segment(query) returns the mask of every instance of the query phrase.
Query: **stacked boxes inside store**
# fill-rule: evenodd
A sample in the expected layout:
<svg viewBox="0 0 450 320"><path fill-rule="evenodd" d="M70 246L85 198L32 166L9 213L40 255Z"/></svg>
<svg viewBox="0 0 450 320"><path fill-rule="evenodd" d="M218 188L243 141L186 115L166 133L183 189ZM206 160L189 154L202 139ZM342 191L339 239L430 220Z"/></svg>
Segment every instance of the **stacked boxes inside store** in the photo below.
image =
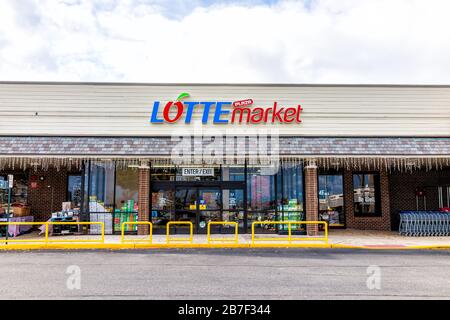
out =
<svg viewBox="0 0 450 320"><path fill-rule="evenodd" d="M110 234L112 230L112 209L106 207L104 202L95 196L90 196L89 208L90 212L90 222L103 222L105 227L105 234ZM92 224L94 225L90 225L89 233L93 235L97 235L101 234L101 225Z"/></svg>

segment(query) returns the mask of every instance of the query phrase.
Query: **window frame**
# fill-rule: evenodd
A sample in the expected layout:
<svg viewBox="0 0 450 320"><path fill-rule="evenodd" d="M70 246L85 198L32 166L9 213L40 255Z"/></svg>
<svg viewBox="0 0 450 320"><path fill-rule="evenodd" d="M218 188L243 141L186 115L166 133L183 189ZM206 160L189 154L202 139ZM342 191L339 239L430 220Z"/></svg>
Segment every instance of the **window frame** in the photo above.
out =
<svg viewBox="0 0 450 320"><path fill-rule="evenodd" d="M330 228L337 229L345 229L347 226L347 214L346 210L347 206L345 180L344 170L340 169L336 170L331 169L327 170L320 170L319 168L317 175L317 186L318 198L317 202L318 208L318 215L320 215L320 203L319 205L320 198L319 200L320 182L319 177L325 175L330 176L341 176L342 178L343 208L342 207L343 213L342 212L343 217L343 221L342 225L329 225ZM353 174L352 177L353 179Z"/></svg>
<svg viewBox="0 0 450 320"><path fill-rule="evenodd" d="M381 177L380 172L376 171L353 171L352 174L352 209L354 217L377 218L382 217L381 194ZM375 200L375 213L358 213L355 211L354 190L355 192L354 179L354 175L368 175L370 174L374 175Z"/></svg>
<svg viewBox="0 0 450 320"><path fill-rule="evenodd" d="M82 210L84 198L84 190L83 192L84 187L83 182L84 184L84 176L83 178L84 172L82 171L71 171L66 173L66 187L65 201L68 202L72 202L69 196L69 187L70 177L75 176L80 176L81 178L81 193L80 197L81 197L80 201L80 205L79 207L81 212Z"/></svg>

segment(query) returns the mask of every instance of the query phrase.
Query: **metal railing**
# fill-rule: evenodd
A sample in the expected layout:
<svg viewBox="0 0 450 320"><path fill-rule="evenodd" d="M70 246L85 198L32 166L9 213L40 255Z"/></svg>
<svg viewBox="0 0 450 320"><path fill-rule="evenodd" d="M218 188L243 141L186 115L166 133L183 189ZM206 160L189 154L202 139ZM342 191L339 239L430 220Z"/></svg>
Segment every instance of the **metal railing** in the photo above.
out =
<svg viewBox="0 0 450 320"><path fill-rule="evenodd" d="M167 244L168 244L172 242L184 242L193 243L193 223L189 221L171 221L167 223L166 228L166 240ZM189 227L189 238L183 237L171 238L170 235L170 226L172 226L173 225L188 225Z"/></svg>
<svg viewBox="0 0 450 320"><path fill-rule="evenodd" d="M241 243L250 247L266 246L270 246L270 242L285 246L298 246L300 242L322 241L328 245L328 224L324 221L254 221L251 227L251 242ZM15 239L17 238L0 239L0 246L4 246L9 243L24 243L28 244L32 243L48 245L46 244L68 243L72 244L81 243L96 243L105 244L105 227L104 222L1 222L0 225L10 226L11 225L41 225L45 226L45 234L44 238ZM221 243L229 245L239 245L239 240L238 223L233 221L210 221L207 225L207 241L206 245ZM138 243L153 244L153 223L146 221L136 221L134 222L123 222L121 225L121 244L132 243ZM62 239L58 237L51 238L50 233L50 227L55 225L99 225L101 228L101 239L71 238ZM160 243L162 246L176 243L189 245L193 244L193 223L189 221L169 221L166 226L166 243ZM125 239L125 227L128 225L149 225L149 234L147 239ZM260 237L256 235L256 225L265 226L287 226L287 235L282 235L264 236ZM228 236L215 236L211 232L211 228L216 225L223 226L232 226L235 230ZM170 233L172 226L187 226L189 232L188 236L177 236ZM297 226L306 226L301 230L307 234L302 235L293 234L293 232L301 229ZM323 231L319 231L319 225L323 225Z"/></svg>
<svg viewBox="0 0 450 320"><path fill-rule="evenodd" d="M68 243L72 242L85 243L104 243L105 241L105 227L104 222L46 222L46 227L45 232L46 242ZM51 225L100 225L101 227L101 238L100 240L96 239L49 239L49 226Z"/></svg>
<svg viewBox="0 0 450 320"><path fill-rule="evenodd" d="M14 237L8 237L8 239L4 239L2 238L0 239L0 243L46 243L48 242L48 238L46 235L44 239L37 239L33 238L29 239L17 239ZM0 222L0 226L6 226L6 232L10 231L8 230L9 226L18 226L23 225L28 226L26 225L32 226L37 225L39 226L46 225L46 231L48 227L47 222L41 223L43 222Z"/></svg>
<svg viewBox="0 0 450 320"><path fill-rule="evenodd" d="M328 244L328 225L326 221L256 221L252 223L252 227L251 242L254 246L256 242L273 241L287 241L287 244L292 244L293 241L324 241L325 244ZM256 237L255 230L256 225L287 225L288 229L287 237ZM307 225L306 232L309 233L308 226L320 225L324 225L324 236L316 236L294 237L292 235L292 225ZM318 228L313 233L319 233Z"/></svg>
<svg viewBox="0 0 450 320"><path fill-rule="evenodd" d="M207 227L207 239L208 243L217 242L232 242L236 244L238 244L238 223L236 222L228 221L230 222L224 221L209 221ZM217 238L211 237L211 225L223 225L221 226L229 225L233 225L235 230L234 231L234 237L223 237Z"/></svg>
<svg viewBox="0 0 450 320"><path fill-rule="evenodd" d="M153 225L151 222L145 221L136 221L132 222L123 222L121 228L121 241L122 243L129 242L139 242L152 243L153 233ZM148 225L149 227L149 238L147 239L125 239L125 226L128 225Z"/></svg>
<svg viewBox="0 0 450 320"><path fill-rule="evenodd" d="M45 226L44 239L38 239L34 238L26 239L18 239L12 238L4 239L0 239L0 243L39 243L37 244L45 243L43 244L52 243L105 243L105 228L103 222L52 222L49 221L45 222L1 222L0 225L8 226L6 232L8 232L8 227L11 225L34 225ZM101 239L50 239L49 232L49 227L54 225L101 225Z"/></svg>

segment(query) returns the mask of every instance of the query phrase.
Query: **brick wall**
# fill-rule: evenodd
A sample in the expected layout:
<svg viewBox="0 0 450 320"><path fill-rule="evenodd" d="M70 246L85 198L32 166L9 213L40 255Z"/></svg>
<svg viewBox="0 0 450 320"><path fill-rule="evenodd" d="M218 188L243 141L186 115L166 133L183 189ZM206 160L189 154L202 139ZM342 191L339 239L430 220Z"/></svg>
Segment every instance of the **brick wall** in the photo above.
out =
<svg viewBox="0 0 450 320"><path fill-rule="evenodd" d="M49 219L52 211L60 211L62 208L62 202L67 201L67 175L68 173L64 168L59 171L50 167L48 171L35 170L29 170L28 174L29 178L28 191L28 203L31 207L32 212L35 221L45 221ZM37 180L37 188L33 189L31 187L31 183L30 178L33 174L38 177L44 177L44 181ZM53 202L52 199L52 191L53 193Z"/></svg>
<svg viewBox="0 0 450 320"><path fill-rule="evenodd" d="M16 176L19 174L25 176L28 182L27 199L27 203L31 208L31 215L33 215L35 221L47 221L51 216L51 211L60 211L62 208L62 202L67 201L67 176L70 172L63 168L59 171L54 168L50 168L47 170L37 170L31 169L19 172L6 169L0 173L3 174L12 174ZM31 176L36 176L36 188L32 188ZM43 177L45 179L40 181L39 177Z"/></svg>
<svg viewBox="0 0 450 320"><path fill-rule="evenodd" d="M431 171L427 172L423 171L415 171L411 173L392 173L389 178L391 202L392 222L393 229L397 231L399 220L398 211L403 210L416 210L417 208L415 192L418 187L425 189L426 193L427 210L439 210L438 193L437 185L441 185L450 184L450 169L440 171ZM423 199L420 199L419 206L420 211L424 209Z"/></svg>
<svg viewBox="0 0 450 320"><path fill-rule="evenodd" d="M139 208L138 217L138 221L149 221L149 210L150 212L149 203L150 197L149 193L150 187L150 168L139 168L139 189L138 202ZM142 225L138 225L138 235L144 235L149 233L148 226Z"/></svg>
<svg viewBox="0 0 450 320"><path fill-rule="evenodd" d="M318 187L317 166L314 164L310 164L305 167L304 171L305 177L305 185L306 207L306 221L318 221ZM318 225L307 225L307 229L308 235L316 235L318 230Z"/></svg>
<svg viewBox="0 0 450 320"><path fill-rule="evenodd" d="M62 210L62 202L67 201L67 177L70 172L65 169L57 170L50 167L47 171L41 170L29 170L25 173L28 178L28 203L31 207L31 213L34 217L34 221L47 221L51 216L51 212ZM145 168L139 168L139 192L138 203L139 207L138 218L139 221L149 221L149 188L150 184L149 173L149 169ZM138 226L138 234L148 234L148 226ZM37 185L36 189L31 187L31 176L35 175L38 179L36 181ZM44 177L43 181L39 180L40 176ZM4 171L7 175L11 171Z"/></svg>
<svg viewBox="0 0 450 320"><path fill-rule="evenodd" d="M381 216L375 217L356 217L354 213L353 202L353 171L344 171L344 199L345 211L346 227L351 229L372 230L382 230L387 231L391 230L390 204L389 193L389 179L388 175L385 171L380 172L380 191L381 205L380 203Z"/></svg>

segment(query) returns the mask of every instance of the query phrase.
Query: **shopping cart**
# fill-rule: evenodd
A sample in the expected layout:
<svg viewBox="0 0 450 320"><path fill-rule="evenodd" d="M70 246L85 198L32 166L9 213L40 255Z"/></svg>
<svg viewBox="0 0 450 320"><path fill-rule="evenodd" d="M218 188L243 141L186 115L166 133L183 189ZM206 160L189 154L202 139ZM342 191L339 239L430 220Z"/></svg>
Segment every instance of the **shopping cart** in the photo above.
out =
<svg viewBox="0 0 450 320"><path fill-rule="evenodd" d="M450 236L450 213L438 211L400 211L400 217L399 234L405 236Z"/></svg>

